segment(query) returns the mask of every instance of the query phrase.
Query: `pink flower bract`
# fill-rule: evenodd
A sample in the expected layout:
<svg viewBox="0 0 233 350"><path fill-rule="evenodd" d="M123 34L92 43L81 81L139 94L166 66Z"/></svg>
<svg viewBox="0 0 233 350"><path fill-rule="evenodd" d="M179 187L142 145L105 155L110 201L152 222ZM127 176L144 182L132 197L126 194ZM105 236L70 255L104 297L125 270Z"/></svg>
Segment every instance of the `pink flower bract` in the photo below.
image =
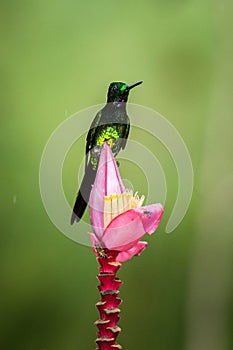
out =
<svg viewBox="0 0 233 350"><path fill-rule="evenodd" d="M153 204L146 206L141 206L142 201L137 195L133 196L131 192L125 190L118 169L117 165L111 150L107 143L104 143L101 152L96 177L90 197L90 212L91 222L94 232L90 236L92 241L93 247L97 245L103 248L118 251L117 261L124 261L129 260L132 256L140 254L146 247L148 243L139 241L146 233L151 234L155 231L159 224L164 210L161 204Z"/></svg>

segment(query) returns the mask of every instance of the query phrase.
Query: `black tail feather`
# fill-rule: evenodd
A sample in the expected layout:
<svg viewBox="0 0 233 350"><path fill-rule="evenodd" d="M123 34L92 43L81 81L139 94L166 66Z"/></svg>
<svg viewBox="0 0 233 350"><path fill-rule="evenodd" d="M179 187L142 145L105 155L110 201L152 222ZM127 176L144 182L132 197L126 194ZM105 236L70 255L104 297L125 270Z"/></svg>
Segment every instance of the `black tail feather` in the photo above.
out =
<svg viewBox="0 0 233 350"><path fill-rule="evenodd" d="M79 191L74 205L70 223L71 223L71 226L75 221L79 222L83 215L88 203L92 186L94 182L96 174L96 170L93 170L91 164L88 164L87 168L85 172L84 177L81 184L80 189Z"/></svg>

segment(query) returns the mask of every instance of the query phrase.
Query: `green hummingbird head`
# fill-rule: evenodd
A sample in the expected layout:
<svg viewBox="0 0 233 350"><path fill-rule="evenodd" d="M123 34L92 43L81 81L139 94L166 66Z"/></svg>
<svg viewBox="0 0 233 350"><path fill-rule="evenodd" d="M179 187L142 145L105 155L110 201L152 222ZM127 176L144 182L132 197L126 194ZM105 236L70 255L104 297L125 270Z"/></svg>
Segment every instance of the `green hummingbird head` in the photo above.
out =
<svg viewBox="0 0 233 350"><path fill-rule="evenodd" d="M120 82L112 82L109 86L107 98L107 102L110 103L108 102L116 103L120 105L121 102L127 102L128 96L131 89L138 85L142 83L142 81L140 81L136 83L131 85L127 85L126 83Z"/></svg>

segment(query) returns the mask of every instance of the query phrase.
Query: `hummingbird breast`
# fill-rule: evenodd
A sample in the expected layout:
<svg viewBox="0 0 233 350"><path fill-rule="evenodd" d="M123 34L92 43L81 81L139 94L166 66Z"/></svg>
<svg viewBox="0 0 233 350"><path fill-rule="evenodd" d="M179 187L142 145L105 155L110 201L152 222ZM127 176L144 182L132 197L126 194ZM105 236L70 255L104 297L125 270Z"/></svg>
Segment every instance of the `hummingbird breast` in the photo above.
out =
<svg viewBox="0 0 233 350"><path fill-rule="evenodd" d="M112 150L114 156L115 156L119 153L121 146L121 136L119 132L120 131L118 126L116 125L106 126L108 125L102 125L102 127L100 126L96 137L95 144L91 151L91 155L90 160L93 166L93 169L96 170L98 164L98 160L100 155L101 148L104 143L106 141Z"/></svg>
<svg viewBox="0 0 233 350"><path fill-rule="evenodd" d="M99 119L98 123L93 130L91 143L92 147L90 150L90 161L94 170L97 169L100 152L102 146L106 141L111 149L113 153L114 157L116 157L120 150L125 145L127 136L128 136L126 131L129 129L129 125L130 123L128 115L127 116L125 105L121 108L116 108L113 103L107 103L103 109L99 113Z"/></svg>

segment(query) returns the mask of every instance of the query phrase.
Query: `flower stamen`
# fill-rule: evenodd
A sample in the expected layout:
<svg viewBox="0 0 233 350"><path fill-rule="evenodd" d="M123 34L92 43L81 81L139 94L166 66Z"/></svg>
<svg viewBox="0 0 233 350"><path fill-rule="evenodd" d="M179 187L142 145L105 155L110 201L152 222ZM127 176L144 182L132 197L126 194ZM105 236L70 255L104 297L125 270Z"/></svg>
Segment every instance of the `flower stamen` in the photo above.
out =
<svg viewBox="0 0 233 350"><path fill-rule="evenodd" d="M126 192L119 194L112 194L108 196L104 196L104 228L106 228L111 221L116 217L124 212L134 208L141 207L145 197L143 196L139 197L137 191L134 196L132 191L126 191Z"/></svg>

